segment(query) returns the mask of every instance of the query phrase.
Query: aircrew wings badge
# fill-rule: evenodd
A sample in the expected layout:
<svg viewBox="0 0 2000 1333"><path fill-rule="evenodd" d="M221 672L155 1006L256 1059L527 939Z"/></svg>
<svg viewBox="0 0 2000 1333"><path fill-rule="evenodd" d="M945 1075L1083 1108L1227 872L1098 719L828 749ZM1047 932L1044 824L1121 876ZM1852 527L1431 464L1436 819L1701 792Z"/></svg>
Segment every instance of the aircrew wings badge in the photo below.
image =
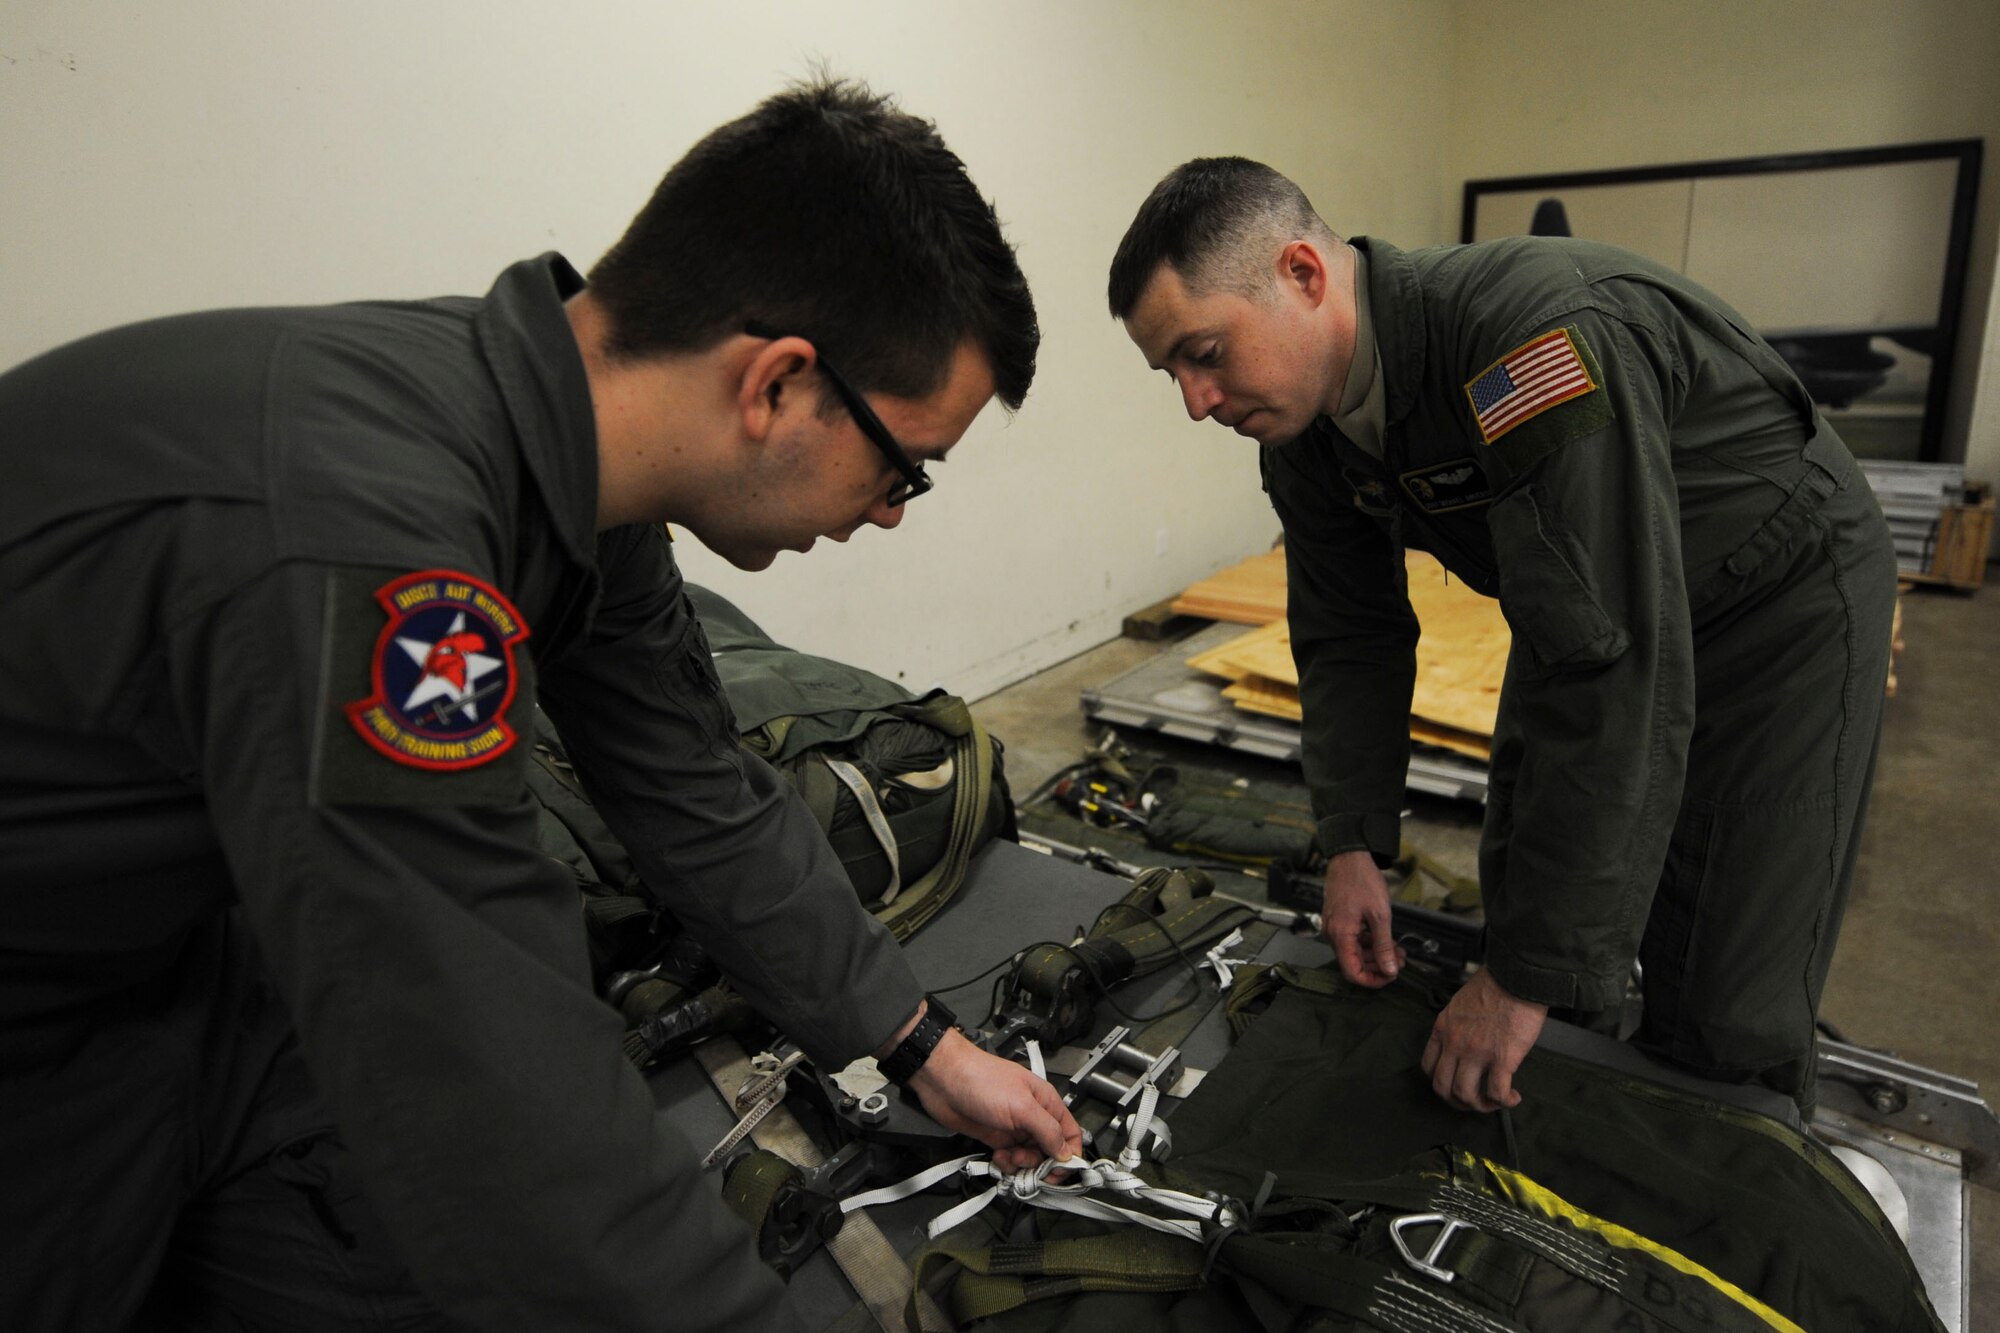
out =
<svg viewBox="0 0 2000 1333"><path fill-rule="evenodd" d="M529 636L528 626L507 598L485 582L455 571L431 570L403 576L375 590L375 597L389 617L376 641L371 659L372 695L344 706L349 722L373 748L400 764L436 771L471 769L501 756L515 744L518 735L505 719L519 680L514 647Z"/></svg>
<svg viewBox="0 0 2000 1333"><path fill-rule="evenodd" d="M1492 364L1464 386L1483 440L1488 446L1541 413L1594 391L1599 386L1570 329L1560 328L1534 338Z"/></svg>

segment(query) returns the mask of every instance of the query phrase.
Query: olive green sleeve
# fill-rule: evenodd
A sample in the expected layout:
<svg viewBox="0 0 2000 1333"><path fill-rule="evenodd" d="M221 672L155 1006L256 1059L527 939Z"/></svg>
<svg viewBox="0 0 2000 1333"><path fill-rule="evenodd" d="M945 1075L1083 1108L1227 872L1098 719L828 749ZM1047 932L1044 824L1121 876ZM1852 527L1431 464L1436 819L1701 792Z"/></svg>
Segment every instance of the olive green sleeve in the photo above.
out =
<svg viewBox="0 0 2000 1333"><path fill-rule="evenodd" d="M456 780L479 773L425 773L379 759L378 772L431 777L439 784L430 800L380 803L313 798L314 736L328 730L323 701L354 697L352 674L366 676L374 635L344 636L324 612L344 582L311 564L281 564L171 630L164 653L181 725L200 755L202 788L243 907L297 1030L306 1062L360 1168L368 1198L416 1282L458 1325L511 1330L799 1329L804 1322L699 1163L699 1149L656 1111L652 1092L621 1053L618 1016L591 992L577 891L566 868L535 850L536 805L518 776L504 796ZM357 586L373 587L394 571L376 571ZM515 698L511 716L523 726L527 709Z"/></svg>
<svg viewBox="0 0 2000 1333"><path fill-rule="evenodd" d="M600 812L633 856L642 878L714 957L734 987L823 1067L836 1069L880 1046L918 1010L923 991L891 933L863 908L849 879L803 801L767 763L743 749L705 637L659 527L637 525L603 534L598 547L605 580L589 644L550 668L541 693Z"/></svg>
<svg viewBox="0 0 2000 1333"><path fill-rule="evenodd" d="M1262 450L1263 479L1285 533L1290 632L1303 710L1303 764L1318 825L1316 845L1323 855L1366 848L1385 866L1399 847L1401 811L1409 758L1408 716L1414 683L1418 624L1408 602L1400 549L1380 523L1355 508L1353 493L1324 444L1309 438Z"/></svg>
<svg viewBox="0 0 2000 1333"><path fill-rule="evenodd" d="M1592 411L1596 426L1540 455L1514 477L1489 512L1503 609L1515 637L1505 688L1506 736L1497 746L1481 871L1488 926L1487 965L1505 988L1522 999L1598 1011L1616 1004L1646 922L1682 791L1695 707L1692 639L1683 584L1678 512L1669 456L1668 423L1678 389L1674 364L1650 333L1592 309L1563 317L1601 367L1601 385L1590 398L1549 411L1549 429L1562 429L1561 413Z"/></svg>

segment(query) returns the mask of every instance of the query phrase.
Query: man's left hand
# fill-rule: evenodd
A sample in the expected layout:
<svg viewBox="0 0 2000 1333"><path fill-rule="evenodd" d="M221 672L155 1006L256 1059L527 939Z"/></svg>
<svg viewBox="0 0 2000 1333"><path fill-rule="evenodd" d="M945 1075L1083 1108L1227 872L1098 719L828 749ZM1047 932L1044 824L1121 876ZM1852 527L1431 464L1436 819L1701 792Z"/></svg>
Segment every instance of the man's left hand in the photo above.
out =
<svg viewBox="0 0 2000 1333"><path fill-rule="evenodd" d="M1439 1096L1457 1109L1490 1112L1519 1105L1522 1095L1512 1087L1512 1078L1539 1034L1547 1016L1547 1006L1514 997L1483 969L1452 998L1436 1021L1422 1057L1422 1067Z"/></svg>
<svg viewBox="0 0 2000 1333"><path fill-rule="evenodd" d="M1059 1159L1081 1155L1081 1130L1053 1087L1022 1066L988 1053L952 1029L944 1037L909 1082L928 1114L942 1126L979 1140L994 1149L994 1163L1004 1170L1017 1171L1036 1166L1044 1156Z"/></svg>

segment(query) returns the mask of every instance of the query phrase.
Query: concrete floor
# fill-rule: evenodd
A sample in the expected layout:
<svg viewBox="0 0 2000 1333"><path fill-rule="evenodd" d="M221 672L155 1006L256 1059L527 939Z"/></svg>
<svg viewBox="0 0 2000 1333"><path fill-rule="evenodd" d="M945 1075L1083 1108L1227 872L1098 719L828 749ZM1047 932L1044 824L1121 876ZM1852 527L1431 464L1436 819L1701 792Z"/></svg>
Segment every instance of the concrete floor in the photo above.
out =
<svg viewBox="0 0 2000 1333"><path fill-rule="evenodd" d="M1850 1041L1980 1083L1988 1104L2000 1105L2000 897L1994 843L2000 828L2000 586L1972 596L1922 590L1904 596L1904 649L1897 660L1898 692L1887 702L1883 746L1858 870L1821 1013ZM974 713L1006 746L1006 771L1018 799L1049 773L1075 761L1104 728L1081 714L1078 695L1160 651L1159 643L1113 640L974 704ZM1413 795L1407 834L1454 870L1473 871L1480 813L1474 805ZM1974 1188L1970 1330L2000 1329L2000 1192ZM1254 776L1297 776L1290 767L1237 754L1226 760ZM1198 746L1204 763L1217 763L1227 752Z"/></svg>

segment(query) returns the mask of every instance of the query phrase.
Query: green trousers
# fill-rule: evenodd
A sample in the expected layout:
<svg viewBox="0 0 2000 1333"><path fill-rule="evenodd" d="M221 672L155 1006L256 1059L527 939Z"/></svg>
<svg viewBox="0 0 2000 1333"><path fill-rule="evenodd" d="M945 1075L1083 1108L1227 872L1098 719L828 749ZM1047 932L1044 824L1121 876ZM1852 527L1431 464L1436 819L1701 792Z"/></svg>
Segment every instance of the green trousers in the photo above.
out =
<svg viewBox="0 0 2000 1333"><path fill-rule="evenodd" d="M1645 1009L1636 1041L1650 1052L1706 1078L1768 1085L1811 1109L1815 1019L1855 865L1880 731L1895 595L1894 553L1878 508L1858 470L1739 584L1722 587L1692 609L1697 713L1683 792L1662 873L1639 946ZM1502 883L1511 823L1510 791L1522 744L1503 697L1481 860L1482 882Z"/></svg>

